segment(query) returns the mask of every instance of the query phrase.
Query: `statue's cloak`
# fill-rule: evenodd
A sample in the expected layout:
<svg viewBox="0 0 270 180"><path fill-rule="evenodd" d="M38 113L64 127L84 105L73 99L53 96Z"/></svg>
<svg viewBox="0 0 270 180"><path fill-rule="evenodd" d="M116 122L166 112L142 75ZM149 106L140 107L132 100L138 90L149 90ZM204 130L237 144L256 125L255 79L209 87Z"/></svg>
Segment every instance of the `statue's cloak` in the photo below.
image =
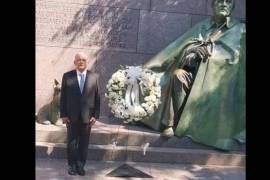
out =
<svg viewBox="0 0 270 180"><path fill-rule="evenodd" d="M195 38L201 38L206 39L213 30L213 21L210 19L206 19L192 28L186 33L177 39L146 63L144 67L149 68L161 75L161 80L160 84L162 88L161 104L157 110L150 118L142 120L144 124L156 130L161 131L165 128L166 121L173 118L176 123L174 127L175 129L175 135L181 137L188 136L197 142L207 145L226 150L230 150L234 140L245 142L246 103L245 98L246 93L245 88L245 58L245 47L246 43L245 38L245 25L232 18L219 38L215 43L211 57L205 63L201 62L199 66L191 89L186 99L181 99L184 103L180 112L176 115L177 110L173 109L174 98L169 90L173 84L171 80L174 70L182 67L183 63L181 60L185 47Z"/></svg>

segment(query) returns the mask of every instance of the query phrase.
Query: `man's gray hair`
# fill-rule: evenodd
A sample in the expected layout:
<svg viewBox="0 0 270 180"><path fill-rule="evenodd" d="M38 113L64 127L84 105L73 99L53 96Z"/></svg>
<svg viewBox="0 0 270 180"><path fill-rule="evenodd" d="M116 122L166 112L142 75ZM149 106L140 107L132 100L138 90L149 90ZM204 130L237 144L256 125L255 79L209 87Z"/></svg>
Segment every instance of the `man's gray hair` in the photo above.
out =
<svg viewBox="0 0 270 180"><path fill-rule="evenodd" d="M75 60L79 58L83 58L86 59L89 57L83 52L78 52L77 54L76 52L75 59Z"/></svg>

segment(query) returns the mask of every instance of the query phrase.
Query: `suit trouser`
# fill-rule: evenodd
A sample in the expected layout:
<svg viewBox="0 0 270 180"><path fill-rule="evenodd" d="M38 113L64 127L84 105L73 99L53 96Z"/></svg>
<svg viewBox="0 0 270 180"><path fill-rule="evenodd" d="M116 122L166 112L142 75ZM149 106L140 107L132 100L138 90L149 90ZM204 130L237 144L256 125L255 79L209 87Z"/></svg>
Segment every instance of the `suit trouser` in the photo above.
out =
<svg viewBox="0 0 270 180"><path fill-rule="evenodd" d="M69 166L76 165L84 166L86 162L88 149L89 139L91 129L89 126L89 124L80 122L75 122L77 123L72 123L67 126L67 150L68 164Z"/></svg>

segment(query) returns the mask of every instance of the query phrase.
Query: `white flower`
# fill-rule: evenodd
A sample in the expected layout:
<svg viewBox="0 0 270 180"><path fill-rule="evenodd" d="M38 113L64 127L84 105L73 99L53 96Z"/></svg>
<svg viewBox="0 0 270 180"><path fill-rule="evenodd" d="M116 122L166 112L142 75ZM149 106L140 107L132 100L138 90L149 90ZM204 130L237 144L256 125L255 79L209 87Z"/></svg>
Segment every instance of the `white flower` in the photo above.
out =
<svg viewBox="0 0 270 180"><path fill-rule="evenodd" d="M111 79L108 81L108 85L111 85L113 82L113 80Z"/></svg>
<svg viewBox="0 0 270 180"><path fill-rule="evenodd" d="M119 87L124 88L125 86L125 82L121 81L120 80Z"/></svg>

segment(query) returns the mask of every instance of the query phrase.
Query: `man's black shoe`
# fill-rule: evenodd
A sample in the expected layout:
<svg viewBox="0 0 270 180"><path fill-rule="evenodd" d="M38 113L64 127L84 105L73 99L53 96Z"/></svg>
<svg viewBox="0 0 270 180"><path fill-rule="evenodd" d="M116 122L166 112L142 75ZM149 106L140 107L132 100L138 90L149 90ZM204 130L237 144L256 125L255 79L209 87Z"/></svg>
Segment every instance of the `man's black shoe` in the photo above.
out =
<svg viewBox="0 0 270 180"><path fill-rule="evenodd" d="M76 175L77 174L76 170L76 166L69 166L68 173L70 175Z"/></svg>
<svg viewBox="0 0 270 180"><path fill-rule="evenodd" d="M85 171L83 167L81 166L77 166L77 172L80 176L84 176L85 175Z"/></svg>

